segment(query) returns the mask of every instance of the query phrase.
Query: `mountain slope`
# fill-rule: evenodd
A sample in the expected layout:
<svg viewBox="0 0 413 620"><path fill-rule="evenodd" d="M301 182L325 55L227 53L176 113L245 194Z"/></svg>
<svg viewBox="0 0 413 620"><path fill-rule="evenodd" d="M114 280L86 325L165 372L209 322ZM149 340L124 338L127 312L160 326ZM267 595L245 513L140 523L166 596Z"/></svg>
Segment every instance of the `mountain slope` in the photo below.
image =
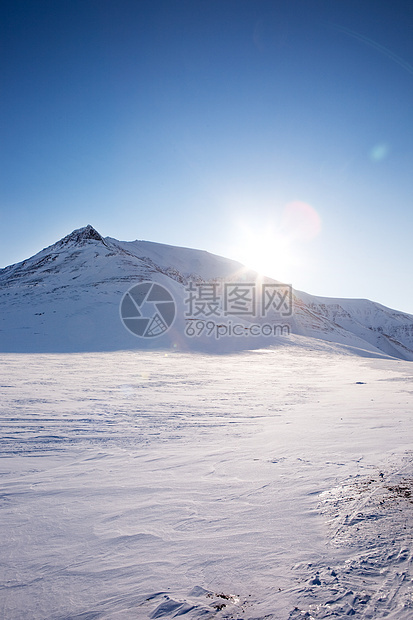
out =
<svg viewBox="0 0 413 620"><path fill-rule="evenodd" d="M266 317L259 312L254 316L249 316L241 309L238 314L196 315L188 320L188 289L191 281L202 286L209 283L224 287L227 282L238 282L257 287L262 284L255 273L246 270L240 263L203 251L142 241L122 242L109 237L104 238L90 225L73 232L27 260L0 270L0 351L32 352L51 351L89 351L163 347L171 347L188 350L231 351L286 343L287 335L260 333L261 326L279 324L284 334L289 330L293 335L288 339L297 341L297 337L308 337L344 345L364 351L413 361L413 316L387 308L371 301L321 298L297 291L292 296L293 314L279 312ZM119 316L120 301L131 286L144 281L155 282L168 290L176 302L176 318L171 328L157 339L138 338L126 330ZM188 337L188 323L197 318L199 327L204 327L200 336ZM227 325L236 323L240 326L240 336L224 334ZM214 329L209 336L204 328L208 319L215 320ZM277 282L265 277L266 286L277 286ZM253 325L260 334L253 335Z"/></svg>

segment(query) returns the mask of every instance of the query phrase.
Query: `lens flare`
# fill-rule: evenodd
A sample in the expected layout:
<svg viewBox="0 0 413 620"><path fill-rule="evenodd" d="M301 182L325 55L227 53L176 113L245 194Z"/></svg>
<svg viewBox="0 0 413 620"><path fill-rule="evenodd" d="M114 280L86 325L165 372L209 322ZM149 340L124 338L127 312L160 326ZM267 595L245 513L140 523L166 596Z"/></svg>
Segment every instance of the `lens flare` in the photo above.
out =
<svg viewBox="0 0 413 620"><path fill-rule="evenodd" d="M380 144L375 145L371 150L369 154L370 155L370 159L375 162L378 162L382 160L387 156L389 149L388 145L384 143L380 143Z"/></svg>
<svg viewBox="0 0 413 620"><path fill-rule="evenodd" d="M283 215L281 226L284 234L291 239L302 240L311 240L319 234L321 230L321 218L315 209L310 205L304 202L299 201L295 201L286 205Z"/></svg>

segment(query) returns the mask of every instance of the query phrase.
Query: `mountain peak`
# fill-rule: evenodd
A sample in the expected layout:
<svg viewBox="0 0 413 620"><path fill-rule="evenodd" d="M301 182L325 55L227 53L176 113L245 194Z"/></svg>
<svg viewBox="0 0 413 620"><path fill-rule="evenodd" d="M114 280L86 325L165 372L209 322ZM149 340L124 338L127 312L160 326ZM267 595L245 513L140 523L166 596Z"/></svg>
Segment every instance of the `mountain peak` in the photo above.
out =
<svg viewBox="0 0 413 620"><path fill-rule="evenodd" d="M98 241L105 243L103 237L99 234L97 230L93 228L94 227L89 224L82 228L74 230L74 231L62 239L59 243L65 245L72 243L79 244L83 245L86 241L87 242L91 240Z"/></svg>

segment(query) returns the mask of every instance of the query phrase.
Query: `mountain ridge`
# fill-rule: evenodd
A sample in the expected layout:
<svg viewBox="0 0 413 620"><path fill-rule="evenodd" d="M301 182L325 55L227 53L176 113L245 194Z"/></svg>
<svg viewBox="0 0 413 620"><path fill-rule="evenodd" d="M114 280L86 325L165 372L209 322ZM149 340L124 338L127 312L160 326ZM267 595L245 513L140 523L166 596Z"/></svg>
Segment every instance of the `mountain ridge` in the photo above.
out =
<svg viewBox="0 0 413 620"><path fill-rule="evenodd" d="M31 351L104 350L146 348L154 346L194 349L203 348L219 352L283 344L279 336L272 338L240 339L226 338L219 343L203 338L189 340L182 335L185 330L185 288L189 283L258 281L258 275L235 261L204 251L138 240L126 242L103 236L90 224L76 230L29 258L0 270L0 351ZM413 360L413 316L365 299L327 298L293 290L292 297L294 311L291 317L280 317L294 338L312 338L402 359ZM141 281L154 281L169 289L176 300L179 316L172 331L149 344L127 333L119 318L119 304L127 289ZM251 318L237 316L246 331L251 324ZM278 285L278 281L265 277L266 284Z"/></svg>

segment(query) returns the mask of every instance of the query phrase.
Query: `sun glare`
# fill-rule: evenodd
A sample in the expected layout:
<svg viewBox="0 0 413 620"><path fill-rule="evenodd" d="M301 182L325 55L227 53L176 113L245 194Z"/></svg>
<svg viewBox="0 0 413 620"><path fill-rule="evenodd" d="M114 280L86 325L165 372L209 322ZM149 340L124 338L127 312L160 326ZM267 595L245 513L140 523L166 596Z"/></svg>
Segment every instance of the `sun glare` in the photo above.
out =
<svg viewBox="0 0 413 620"><path fill-rule="evenodd" d="M273 230L268 228L263 229L253 228L243 224L241 226L240 245L236 250L236 258L248 268L259 273L260 275L272 277L281 280L288 279L289 268L291 267L295 259L293 255L289 240Z"/></svg>
<svg viewBox="0 0 413 620"><path fill-rule="evenodd" d="M315 209L306 203L296 201L286 205L278 222L272 221L260 226L254 225L245 221L237 223L239 230L237 247L233 251L233 256L248 268L257 272L261 275L287 282L291 282L296 268L305 263L308 246L307 242L315 238L321 230L321 220Z"/></svg>

